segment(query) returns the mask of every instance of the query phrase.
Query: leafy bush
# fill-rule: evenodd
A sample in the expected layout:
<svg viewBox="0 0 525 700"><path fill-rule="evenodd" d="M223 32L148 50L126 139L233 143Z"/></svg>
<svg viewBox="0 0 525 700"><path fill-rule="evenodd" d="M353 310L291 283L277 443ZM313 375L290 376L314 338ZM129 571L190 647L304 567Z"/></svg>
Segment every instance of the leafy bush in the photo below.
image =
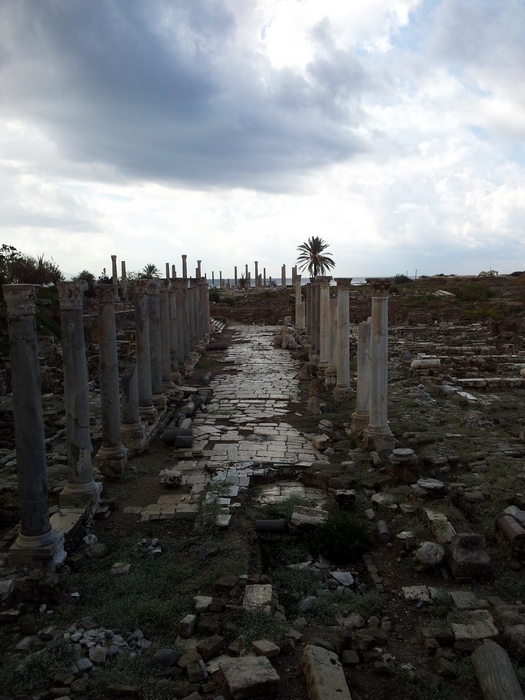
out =
<svg viewBox="0 0 525 700"><path fill-rule="evenodd" d="M392 278L392 282L393 284L412 283L413 281L412 279L407 276L403 274L397 274Z"/></svg>
<svg viewBox="0 0 525 700"><path fill-rule="evenodd" d="M219 292L217 288L210 288L209 291L209 301L213 303L217 303L221 300Z"/></svg>
<svg viewBox="0 0 525 700"><path fill-rule="evenodd" d="M309 536L308 540L311 551L316 556L321 554L334 564L343 565L355 560L361 554L370 550L372 542L371 537L366 525L343 511L338 511L327 518L325 522L317 526Z"/></svg>

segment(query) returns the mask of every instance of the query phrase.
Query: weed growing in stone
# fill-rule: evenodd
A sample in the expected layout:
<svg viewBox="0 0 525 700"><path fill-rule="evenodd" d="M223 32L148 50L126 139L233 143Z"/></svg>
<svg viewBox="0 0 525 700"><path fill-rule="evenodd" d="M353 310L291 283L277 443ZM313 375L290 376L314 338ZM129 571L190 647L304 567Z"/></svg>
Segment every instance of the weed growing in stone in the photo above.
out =
<svg viewBox="0 0 525 700"><path fill-rule="evenodd" d="M33 694L38 692L47 691L52 684L54 674L65 670L74 660L73 650L62 642L51 649L43 649L20 658L18 664L11 659L9 664L1 665L0 670L0 687L4 692L22 694Z"/></svg>
<svg viewBox="0 0 525 700"><path fill-rule="evenodd" d="M307 541L312 552L315 556L322 555L334 564L344 565L353 561L364 552L369 551L372 545L371 537L366 524L345 512L339 511L330 515L325 522L317 526L307 537Z"/></svg>

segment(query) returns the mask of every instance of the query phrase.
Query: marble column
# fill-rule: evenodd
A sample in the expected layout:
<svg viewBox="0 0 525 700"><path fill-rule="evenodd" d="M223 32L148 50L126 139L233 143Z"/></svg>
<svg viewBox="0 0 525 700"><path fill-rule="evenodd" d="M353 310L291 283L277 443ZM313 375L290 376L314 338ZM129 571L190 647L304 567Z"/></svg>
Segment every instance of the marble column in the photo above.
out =
<svg viewBox="0 0 525 700"><path fill-rule="evenodd" d="M234 269L234 284L237 289L238 283L238 279L237 266L235 266Z"/></svg>
<svg viewBox="0 0 525 700"><path fill-rule="evenodd" d="M175 387L171 375L171 330L169 300L169 290L170 284L169 279L161 279L159 282L159 299L160 321L161 345L162 388L164 392L172 391Z"/></svg>
<svg viewBox="0 0 525 700"><path fill-rule="evenodd" d="M115 255L111 255L112 265L112 284L117 287L118 287L117 263L117 256Z"/></svg>
<svg viewBox="0 0 525 700"><path fill-rule="evenodd" d="M183 372L190 367L191 363L190 346L188 331L188 321L187 316L188 312L187 299L187 280L178 277L176 280L172 280L172 284L175 284L177 304L177 320L179 370Z"/></svg>
<svg viewBox="0 0 525 700"><path fill-rule="evenodd" d="M127 366L122 374L121 383L122 404L121 409L121 434L123 443L130 453L135 454L141 453L144 449L147 442L146 427L145 423L141 420L139 402L139 388L137 366L135 363Z"/></svg>
<svg viewBox="0 0 525 700"><path fill-rule="evenodd" d="M95 288L98 311L99 359L99 370L101 405L102 421L102 444L96 456L96 462L99 469L107 478L118 478L122 473L127 463L127 451L121 440L119 379L115 311L116 287L112 284L97 284Z"/></svg>
<svg viewBox="0 0 525 700"><path fill-rule="evenodd" d="M266 288L266 268L263 268L263 287Z"/></svg>
<svg viewBox="0 0 525 700"><path fill-rule="evenodd" d="M174 280L171 280L171 284L168 290L169 308L170 345L170 367L171 377L177 386L182 381L179 364L183 362L184 356L180 354L179 331L177 293Z"/></svg>
<svg viewBox="0 0 525 700"><path fill-rule="evenodd" d="M320 359L320 277L313 277L310 282L311 288L311 322L310 345L310 351L309 358L311 363L318 364Z"/></svg>
<svg viewBox="0 0 525 700"><path fill-rule="evenodd" d="M75 282L57 282L57 288L59 297L62 343L64 401L66 424L67 454L69 474L67 483L59 497L61 506L84 507L95 508L98 503L102 485L93 481L92 462L91 456L93 451L90 434L88 377L83 322L83 306L84 292L89 286L83 279Z"/></svg>
<svg viewBox="0 0 525 700"><path fill-rule="evenodd" d="M170 265L169 263L165 263L165 266L166 274L165 278L169 280L170 276Z"/></svg>
<svg viewBox="0 0 525 700"><path fill-rule="evenodd" d="M381 452L387 450L391 451L395 445L395 440L388 424L388 292L391 282L387 279L372 279L366 281L371 285L372 295L370 365L370 417L369 424L364 433L365 445L367 449Z"/></svg>
<svg viewBox="0 0 525 700"><path fill-rule="evenodd" d="M336 364L337 380L334 392L334 399L341 401L347 399L351 395L350 382L349 330L349 295L352 278L335 278L337 285L337 329L336 352Z"/></svg>
<svg viewBox="0 0 525 700"><path fill-rule="evenodd" d="M172 273L171 271L171 276L174 280L177 277L176 272L176 267L173 263L171 267Z"/></svg>
<svg viewBox="0 0 525 700"><path fill-rule="evenodd" d="M187 255L184 254L180 257L182 257L182 275L183 279L187 279Z"/></svg>
<svg viewBox="0 0 525 700"><path fill-rule="evenodd" d="M325 385L328 387L335 387L337 379L337 334L338 330L337 325L337 298L329 298L329 356L328 365L325 371Z"/></svg>
<svg viewBox="0 0 525 700"><path fill-rule="evenodd" d="M150 356L151 374L152 399L157 411L162 412L166 409L166 397L163 392L162 351L160 310L160 280L156 279L147 279L146 291L148 307L149 329Z"/></svg>
<svg viewBox="0 0 525 700"><path fill-rule="evenodd" d="M197 260L196 277L198 279L200 279L202 275L201 270L201 260Z"/></svg>
<svg viewBox="0 0 525 700"><path fill-rule="evenodd" d="M353 432L359 433L366 429L369 423L370 407L370 348L371 326L370 321L363 321L358 324L357 353L357 378L356 401L356 409L352 416L351 428Z"/></svg>
<svg viewBox="0 0 525 700"><path fill-rule="evenodd" d="M286 267L283 263L281 271L281 286L284 288L286 288Z"/></svg>
<svg viewBox="0 0 525 700"><path fill-rule="evenodd" d="M190 319L191 325L195 352L198 353L200 339L199 334L199 325L198 321L199 303L197 281L194 279L190 279L190 284L189 291L191 295L191 315Z"/></svg>
<svg viewBox="0 0 525 700"><path fill-rule="evenodd" d="M219 276L220 274L219 281L219 288L222 289L224 288L224 283L222 275L222 271L220 271Z"/></svg>
<svg viewBox="0 0 525 700"><path fill-rule="evenodd" d="M210 306L209 291L209 287L207 283L206 279L201 280L203 292L202 290L204 305L203 303L204 313L204 334L206 343L208 343L210 339L211 335Z"/></svg>
<svg viewBox="0 0 525 700"><path fill-rule="evenodd" d="M319 286L319 335L320 339L319 352L319 369L323 374L327 369L330 357L330 311L329 307L330 295L330 291L329 287L331 278L330 276L318 276Z"/></svg>
<svg viewBox="0 0 525 700"><path fill-rule="evenodd" d="M9 565L27 565L31 567L51 567L63 561L66 555L63 548L63 535L59 536L52 529L49 514L44 425L35 316L36 285L24 284L3 285L4 296L7 306L12 385L12 399L21 522L20 533L9 551Z"/></svg>
<svg viewBox="0 0 525 700"><path fill-rule="evenodd" d="M248 264L246 264L245 267L245 272L246 288L248 288L249 274Z"/></svg>
<svg viewBox="0 0 525 700"><path fill-rule="evenodd" d="M140 416L149 424L154 423L157 415L152 396L151 363L149 328L148 301L146 291L148 279L140 279L135 281L134 287L136 349L136 356L138 383L139 405Z"/></svg>
<svg viewBox="0 0 525 700"><path fill-rule="evenodd" d="M121 287L122 299L125 300L127 299L127 280L126 263L125 261L121 261Z"/></svg>
<svg viewBox="0 0 525 700"><path fill-rule="evenodd" d="M257 288L259 287L259 283L258 278L259 280L258 267L258 261L254 261L255 275L255 287Z"/></svg>
<svg viewBox="0 0 525 700"><path fill-rule="evenodd" d="M302 294L301 275L295 275L295 326L296 330L300 332L305 330L305 310L302 298Z"/></svg>

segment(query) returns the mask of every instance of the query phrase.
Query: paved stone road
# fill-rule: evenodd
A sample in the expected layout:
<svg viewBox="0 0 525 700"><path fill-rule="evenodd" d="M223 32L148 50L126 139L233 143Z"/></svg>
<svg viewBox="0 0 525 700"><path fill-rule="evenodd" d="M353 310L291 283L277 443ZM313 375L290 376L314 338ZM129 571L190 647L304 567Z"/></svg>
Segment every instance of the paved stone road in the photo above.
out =
<svg viewBox="0 0 525 700"><path fill-rule="evenodd" d="M214 377L210 385L213 395L205 413L197 415L193 423L196 438L193 450L202 450L202 458L195 460L181 460L173 466L183 472L182 487L191 487L189 495L174 494L161 496L158 502L142 509L134 508L125 509L131 513L140 514L143 520L172 518L177 513L197 512L199 502L206 491L206 499L215 498L214 493L220 484L220 502L224 509L223 525L227 525L230 506L241 488L249 486L250 478L268 467L289 464L310 465L322 457L312 446L311 442L288 423L285 418L299 400L298 376L299 364L288 351L272 346L272 339L276 332L274 328L255 326L238 326L235 331L231 347L220 357L226 369ZM314 489L305 488L302 484L281 482L264 488L260 497L263 502L273 502L294 495L319 500L319 493Z"/></svg>

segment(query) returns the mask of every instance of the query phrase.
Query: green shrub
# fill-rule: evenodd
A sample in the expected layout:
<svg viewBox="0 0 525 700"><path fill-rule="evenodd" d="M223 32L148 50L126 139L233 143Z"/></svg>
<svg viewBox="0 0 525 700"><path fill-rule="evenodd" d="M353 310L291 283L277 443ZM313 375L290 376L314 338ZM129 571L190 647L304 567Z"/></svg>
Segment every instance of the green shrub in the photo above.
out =
<svg viewBox="0 0 525 700"><path fill-rule="evenodd" d="M392 283L394 284L411 283L414 281L406 275L404 274L397 274L392 279Z"/></svg>
<svg viewBox="0 0 525 700"><path fill-rule="evenodd" d="M217 288L210 288L209 291L209 301L212 302L217 303L221 301L220 294Z"/></svg>
<svg viewBox="0 0 525 700"><path fill-rule="evenodd" d="M451 289L450 291L454 293L458 299L463 302L472 302L485 301L495 296L491 289L482 284L472 282Z"/></svg>
<svg viewBox="0 0 525 700"><path fill-rule="evenodd" d="M321 554L334 564L343 565L353 561L361 554L370 550L372 542L367 525L345 512L339 511L329 516L325 522L315 528L308 538L310 549L315 556Z"/></svg>

